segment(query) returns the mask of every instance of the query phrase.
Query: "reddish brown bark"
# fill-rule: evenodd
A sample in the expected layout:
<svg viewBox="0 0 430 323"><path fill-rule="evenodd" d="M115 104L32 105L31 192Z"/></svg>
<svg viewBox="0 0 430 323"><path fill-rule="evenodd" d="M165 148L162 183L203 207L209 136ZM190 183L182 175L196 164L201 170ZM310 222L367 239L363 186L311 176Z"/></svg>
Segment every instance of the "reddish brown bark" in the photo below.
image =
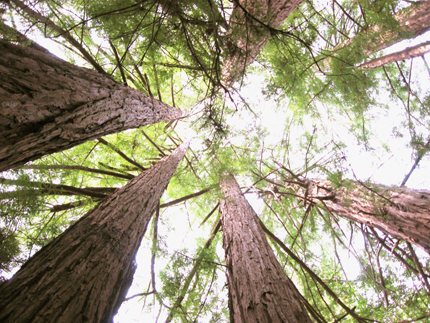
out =
<svg viewBox="0 0 430 323"><path fill-rule="evenodd" d="M221 187L226 197L220 203L221 217L223 236L223 245L226 254L227 276L229 292L230 321L236 323L265 322L312 323L301 300L301 295L292 282L285 273L276 258L257 219L257 215L242 194L239 186L232 175L222 175L221 180Z"/></svg>
<svg viewBox="0 0 430 323"><path fill-rule="evenodd" d="M251 64L270 39L271 37L271 32L270 28L275 29L279 28L284 22L287 17L300 5L303 0L260 0L256 1L242 0L233 1L235 4L229 23L230 29L227 47L227 55L223 62L222 76L226 86L230 86L233 82L238 81L247 66Z"/></svg>
<svg viewBox="0 0 430 323"><path fill-rule="evenodd" d="M400 41L407 39L412 39L430 30L430 0L420 2L402 10L393 17L400 23L400 28L395 30L390 29L386 30L379 26L372 26L362 31L368 41L362 41L360 45L362 52L366 55L380 51ZM356 36L336 48L335 50L343 48L355 42L356 40ZM372 36L376 33L382 33L377 36Z"/></svg>
<svg viewBox="0 0 430 323"><path fill-rule="evenodd" d="M188 145L184 143L171 154L133 180L84 216L67 230L33 256L12 279L0 285L0 319L2 323L38 322L42 323L77 322L110 322L122 302L131 283L135 268L134 258L148 224L170 179L184 155Z"/></svg>
<svg viewBox="0 0 430 323"><path fill-rule="evenodd" d="M58 26L52 21L48 18L45 17L39 13L33 10L26 4L18 0L8 0L30 17L33 21L38 22L42 22L44 25L49 27L63 37L73 46L80 51L83 56L99 73L106 74L104 70L95 60L90 53L85 50L81 43L74 39L71 34L67 31Z"/></svg>
<svg viewBox="0 0 430 323"><path fill-rule="evenodd" d="M0 41L0 171L15 167L48 154L61 151L90 140L121 131L167 120L176 119L182 115L181 111L165 104L134 89L126 87L95 71L72 65L48 53Z"/></svg>
<svg viewBox="0 0 430 323"><path fill-rule="evenodd" d="M317 203L322 203L328 211L356 222L368 225L394 237L405 240L418 246L430 254L430 191L424 190L414 190L406 188L391 188L380 185L374 185L362 184L350 181L345 181L347 187L337 187L327 180L312 180L307 183L308 191L308 195L307 199Z"/></svg>
<svg viewBox="0 0 430 323"><path fill-rule="evenodd" d="M372 60L368 62L362 64L357 67L371 69L385 65L392 62L395 62L421 56L429 52L430 52L430 41L415 46L409 47L401 51L386 55Z"/></svg>

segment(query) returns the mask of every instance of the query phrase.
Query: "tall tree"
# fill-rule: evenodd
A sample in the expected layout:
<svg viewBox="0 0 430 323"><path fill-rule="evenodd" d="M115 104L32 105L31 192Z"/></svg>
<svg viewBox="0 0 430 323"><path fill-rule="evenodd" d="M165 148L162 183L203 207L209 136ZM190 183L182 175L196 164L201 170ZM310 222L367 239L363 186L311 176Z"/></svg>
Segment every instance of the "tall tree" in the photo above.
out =
<svg viewBox="0 0 430 323"><path fill-rule="evenodd" d="M403 135L410 123L421 124L412 146L418 151L427 138L428 90L414 94L414 78L420 62L414 61L413 71L405 72L404 64L373 70L356 69L355 66L368 59L362 49L367 44L378 43L378 33L370 26L385 26L381 34L406 36L399 20L394 16L405 3L401 1L329 1L330 5L316 1L303 2L277 30L277 15L271 15L276 5L280 12L288 9L288 1L204 1L182 0L141 1L127 0L66 1L25 2L37 15L21 6L0 7L12 10L3 16L7 24L29 35L28 30L58 41L65 35L72 51L85 49L103 69L117 78L177 106L194 109L187 120L198 137L184 169L173 179L168 193L171 200L160 207L182 202L162 212L159 223L154 225L151 253L151 279L148 289L138 291L137 295L154 295L153 299L144 299L145 312L151 312L151 322L159 311L161 321L168 310L176 320L190 321L211 320L228 321L224 281L216 278L227 269L214 245L201 253L196 245L201 244L213 219L211 208L218 202L218 195L204 190L218 181L217 163L227 164L238 171L241 177L250 180L250 169L264 173L275 170L265 166L270 155L275 159L291 157L292 168L301 167L308 177L328 174L321 168L311 168L310 159L318 160L328 140L341 147L353 144L337 126L347 122L359 140L371 133L370 123L385 115L375 103L385 88L403 100L406 117L394 134ZM287 275L293 274L303 287L304 296L326 321L347 322L354 313L368 320L399 322L427 316L428 265L419 253L415 258L404 241L397 242L386 236L379 239L365 232L365 247L360 242L356 230L368 228L321 211L313 203L325 202L324 198L303 202L305 195L303 191L282 191L291 198L280 198L281 193L272 192L279 200L262 195L266 208L260 213L263 221L279 238L273 248ZM30 191L17 189L15 180L36 184L50 192L76 193L75 188L85 188L78 193L106 186L106 190L95 193L109 193L126 178L93 172L99 168L132 177L141 169L148 167L169 151L170 144L180 140L183 123L169 122L166 126L158 124L141 131L129 131L110 137L108 146L90 142L35 162L39 165L58 166L57 170L28 168L9 172L3 175L5 185L1 195L16 195L2 201L0 221L7 223L5 234L20 241L24 251L35 245L44 245L80 214L76 206L88 207L97 198L41 195L29 199ZM277 104L276 121L266 119L273 112L273 105L264 99L256 103L257 83L252 77L253 93L243 107L238 99L234 107L216 92L221 84L227 86L239 81L246 67L255 57L260 70L271 79L266 92ZM346 251L360 262L350 269L345 262ZM283 120L289 126L280 133L271 125ZM156 278L158 258L169 263ZM331 172L343 162L334 159L325 167ZM384 95L383 99L390 116L394 108ZM297 156L295 149L299 143L307 155ZM248 97L248 93L238 91L237 95L229 93L234 102L238 96ZM356 35L352 47L338 48ZM265 121L271 122L267 129L273 136L264 136ZM174 236L184 237L182 244L169 240ZM385 70L391 83L381 83ZM189 229L200 238L195 240L185 232ZM16 27L13 22L19 19L26 25ZM334 63L328 69L320 60ZM413 280L412 272L425 284ZM84 168L59 170L65 166ZM172 232L186 227L178 236ZM308 133L314 124L314 136ZM128 302L141 301L137 296ZM103 148L111 149L110 153L103 152ZM429 22L423 18L422 27ZM186 198L200 195L191 201Z"/></svg>
<svg viewBox="0 0 430 323"><path fill-rule="evenodd" d="M394 21L389 21L392 23L394 22L398 24L394 29L390 25L383 22L364 28L359 32L361 33L336 47L335 51L350 45L358 46L363 52L366 55L382 50L396 43L406 39L412 39L421 35L430 30L430 1L426 0L411 4L410 6L395 13L392 17Z"/></svg>
<svg viewBox="0 0 430 323"><path fill-rule="evenodd" d="M47 53L27 47L19 46L0 40L0 81L2 85L0 96L0 111L2 118L0 126L0 171L13 168L51 153L58 152L99 137L121 131L167 120L172 120L180 117L182 112L136 90L122 85L107 76L88 69L75 66Z"/></svg>
<svg viewBox="0 0 430 323"><path fill-rule="evenodd" d="M361 223L380 230L396 238L401 239L418 246L430 254L430 192L426 190L414 190L403 187L402 188L388 187L381 185L366 184L359 182L344 181L341 187L336 187L330 180L308 180L307 182L308 199L315 203L321 203L328 211L356 222Z"/></svg>
<svg viewBox="0 0 430 323"><path fill-rule="evenodd" d="M248 322L283 322L308 323L312 322L308 315L299 292L285 273L275 256L256 217L255 212L244 197L239 186L233 176L229 174L222 174L220 183L224 196L220 203L221 217L223 236L223 247L226 254L227 276L229 291L230 320L235 323Z"/></svg>
<svg viewBox="0 0 430 323"><path fill-rule="evenodd" d="M223 63L222 76L227 86L240 79L240 77L244 72L246 67L251 64L270 39L272 35L285 21L288 16L301 4L303 0L277 0L273 1L267 0L252 1L244 0L235 0L233 10L229 22L229 31L227 43L227 52Z"/></svg>
<svg viewBox="0 0 430 323"><path fill-rule="evenodd" d="M158 163L132 180L128 184L88 213L57 238L43 248L28 261L12 279L0 285L0 321L5 322L110 322L121 304L131 283L135 269L134 258L148 224L170 179L188 148L188 144L184 143L170 155L165 157Z"/></svg>
<svg viewBox="0 0 430 323"><path fill-rule="evenodd" d="M422 56L430 51L430 41L426 42L418 45L406 48L403 50L397 52L373 59L373 60L366 62L357 67L364 68L374 68L382 66L392 62L398 62L402 60L409 59L416 57Z"/></svg>
<svg viewBox="0 0 430 323"><path fill-rule="evenodd" d="M306 206L319 205L323 207L329 212L359 223L375 228L398 239L403 239L408 242L416 245L430 253L430 192L426 190L415 190L404 187L390 187L346 180L336 183L329 180L301 178L297 176L284 179L285 185L269 180L268 181L276 186L276 194L289 195L288 191L279 191L279 188L293 188Z"/></svg>

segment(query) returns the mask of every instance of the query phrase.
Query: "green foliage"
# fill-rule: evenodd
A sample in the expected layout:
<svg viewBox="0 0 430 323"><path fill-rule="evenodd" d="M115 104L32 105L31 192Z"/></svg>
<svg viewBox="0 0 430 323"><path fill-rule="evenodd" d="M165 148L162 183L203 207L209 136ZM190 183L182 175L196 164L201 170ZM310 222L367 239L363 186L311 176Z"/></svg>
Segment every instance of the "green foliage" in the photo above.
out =
<svg viewBox="0 0 430 323"><path fill-rule="evenodd" d="M10 231L6 228L1 228L0 231L0 273L4 271L9 271L11 266L12 261L17 261L17 257L20 253L19 242L15 233Z"/></svg>
<svg viewBox="0 0 430 323"><path fill-rule="evenodd" d="M192 139L191 147L177 170L160 202L164 203L210 188L209 192L166 209L161 209L156 244L146 237L143 244L154 254L157 289L154 298L142 297L144 312L168 313L179 297L183 298L173 320L177 322L229 322L221 234L217 235L209 248L202 248L219 216L217 210L206 220L222 196L218 187L219 175L227 171L235 175L240 185L255 194L246 196L260 207L259 216L268 228L299 258L349 307L368 320L398 322L428 313L428 298L419 277L412 270L416 265L405 245L385 236L381 239L389 248L385 248L375 235L360 226L329 213L306 198L306 179L319 178L329 179L334 189L350 191L357 188L356 177L371 188L370 173L356 176L355 158L365 163L370 155L378 166L389 159L387 154L398 154L398 146L406 147L408 156L414 159L428 153L430 89L408 62L388 65L374 70L364 70L356 66L380 54L373 52L387 32L395 38L407 37L393 15L403 5L398 1L334 1L328 5L308 0L291 14L279 31L271 30L272 39L248 70L247 78L232 87L243 87L237 91L222 86L222 64L232 50L228 45L232 26L227 25L232 5L229 1L84 1L43 1L30 5L70 32L112 77L164 102L182 109L187 117L177 121L153 125L104 137L108 145L93 140L63 152L47 156L20 169L3 173L0 215L0 270L7 272L16 267L99 203L101 198L88 195L69 194L67 186L79 189L97 188L108 195L142 171L135 163L149 169L185 139ZM313 277L284 253L280 245L272 243L278 260L309 303L328 321L355 322L350 316L343 317L345 311ZM21 20L22 31L28 29L64 44L56 32L12 10L2 16L10 24ZM64 49L71 62L82 64L75 52ZM363 196L380 210L375 195L368 192ZM419 256L425 272L429 270L429 257ZM399 252L403 263L389 251L390 247ZM347 262L354 262L357 272L351 273ZM176 235L183 239L182 244L169 240ZM185 294L180 294L188 278L189 286ZM131 163L119 155L118 150L135 162ZM264 85L257 82L260 75L265 78ZM195 276L188 277L196 264ZM281 121L282 127L277 130L276 121ZM270 113L274 119L267 122Z"/></svg>

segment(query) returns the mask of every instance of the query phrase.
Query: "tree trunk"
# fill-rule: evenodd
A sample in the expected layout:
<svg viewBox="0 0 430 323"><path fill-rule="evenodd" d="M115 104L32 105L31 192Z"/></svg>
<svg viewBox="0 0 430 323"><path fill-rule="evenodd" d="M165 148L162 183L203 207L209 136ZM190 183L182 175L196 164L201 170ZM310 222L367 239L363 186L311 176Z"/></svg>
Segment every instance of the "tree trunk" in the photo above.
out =
<svg viewBox="0 0 430 323"><path fill-rule="evenodd" d="M300 5L303 0L260 0L256 1L240 0L233 1L235 5L229 22L230 30L227 45L227 55L223 62L222 76L224 81L224 85L228 87L234 82L239 80L246 67L252 63L260 52L271 38L271 31L280 27L288 16Z"/></svg>
<svg viewBox="0 0 430 323"><path fill-rule="evenodd" d="M375 185L365 184L349 181L343 181L348 186L337 188L334 184L327 180L314 179L309 181L307 185L308 189L308 193L307 199L315 203L322 203L328 211L356 222L361 223L380 230L399 239L403 239L420 247L430 254L430 191L424 190L414 190L406 188L389 188L382 185Z"/></svg>
<svg viewBox="0 0 430 323"><path fill-rule="evenodd" d="M188 145L183 143L169 156L165 157L158 163L132 180L128 184L88 213L58 237L33 256L18 272L12 279L0 285L0 319L1 323L37 322L46 323L75 322L110 322L124 298L131 283L135 268L134 258L148 224L170 179L184 155Z"/></svg>
<svg viewBox="0 0 430 323"><path fill-rule="evenodd" d="M312 323L301 300L301 295L292 282L287 276L278 262L269 244L261 227L257 221L257 216L241 192L239 186L232 175L222 175L221 180L221 187L226 197L220 202L221 220L223 229L223 245L226 254L227 276L229 291L230 321L236 323L261 322Z"/></svg>
<svg viewBox="0 0 430 323"><path fill-rule="evenodd" d="M398 12L394 17L400 24L400 28L397 30L390 29L383 32L377 37L372 37L372 34L380 32L382 28L379 26L372 26L364 30L359 34L368 41L363 41L360 46L362 51L366 56L384 49L402 40L415 38L430 30L430 1L426 0L413 5ZM354 43L358 37L354 37L335 48L334 52Z"/></svg>
<svg viewBox="0 0 430 323"><path fill-rule="evenodd" d="M368 62L362 64L357 67L371 69L386 65L387 63L395 62L421 56L429 52L430 52L430 41L411 47L409 47L401 51L386 55L372 60Z"/></svg>
<svg viewBox="0 0 430 323"><path fill-rule="evenodd" d="M30 48L14 45L0 40L0 171L6 170L55 152L61 151L102 136L163 121L179 118L182 114L180 110L169 106L132 88L126 87L95 71L75 66L47 53Z"/></svg>
<svg viewBox="0 0 430 323"><path fill-rule="evenodd" d="M56 32L69 42L70 44L80 51L83 56L99 73L106 74L103 68L98 64L90 53L86 51L82 45L82 43L73 38L71 34L67 31L58 26L52 21L48 18L45 17L39 13L31 9L29 6L18 0L9 0L9 2L12 2L16 7L21 9L21 11L25 13L34 20L35 23L42 22L45 26L50 28Z"/></svg>

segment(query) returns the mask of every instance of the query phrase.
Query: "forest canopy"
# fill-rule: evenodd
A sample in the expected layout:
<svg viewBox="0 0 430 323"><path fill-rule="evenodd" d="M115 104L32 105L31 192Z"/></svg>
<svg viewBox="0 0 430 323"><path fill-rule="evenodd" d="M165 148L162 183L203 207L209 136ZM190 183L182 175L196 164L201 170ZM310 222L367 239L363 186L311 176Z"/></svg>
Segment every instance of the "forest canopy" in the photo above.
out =
<svg viewBox="0 0 430 323"><path fill-rule="evenodd" d="M124 109L111 118L125 120L103 132L90 123L83 130L89 137L54 148L19 161L0 174L0 288L27 260L112 197L118 197L124 188L183 148L187 140L191 143L157 205L136 256L137 268L133 283L114 321L230 322L232 313L228 298L228 266L222 249L228 197L221 184L227 173L234 176L244 197L248 200L282 270L297 289L296 296L314 322L424 322L430 318L430 195L429 191L430 111L430 81L429 52L430 1L366 0L247 1L243 0L158 0L36 1L7 0L0 2L0 41L28 48L34 59L39 51L48 63L50 51L67 61L74 77L66 76L60 61L54 60L56 78L41 78L50 67L40 67L40 81L7 76L8 61L0 59L0 100L1 116L0 161L22 144L19 140L30 132L39 133L77 107L94 112L93 124L133 101L133 117ZM138 121L140 99L147 111L162 107L164 112ZM30 58L22 58L16 68L28 73ZM60 128L65 129L77 118L72 113ZM19 93L21 108L16 110L11 98ZM112 93L127 93L123 103ZM85 69L74 70L74 65L93 70L87 75ZM32 123L33 114L44 117Z"/></svg>

